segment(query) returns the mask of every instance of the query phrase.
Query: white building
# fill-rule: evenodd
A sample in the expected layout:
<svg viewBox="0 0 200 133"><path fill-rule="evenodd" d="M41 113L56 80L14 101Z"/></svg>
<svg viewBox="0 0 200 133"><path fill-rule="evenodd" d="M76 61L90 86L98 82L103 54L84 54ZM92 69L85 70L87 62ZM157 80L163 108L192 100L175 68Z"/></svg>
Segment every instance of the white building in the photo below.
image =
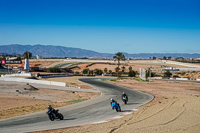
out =
<svg viewBox="0 0 200 133"><path fill-rule="evenodd" d="M40 59L42 58L38 55L36 55L36 59Z"/></svg>

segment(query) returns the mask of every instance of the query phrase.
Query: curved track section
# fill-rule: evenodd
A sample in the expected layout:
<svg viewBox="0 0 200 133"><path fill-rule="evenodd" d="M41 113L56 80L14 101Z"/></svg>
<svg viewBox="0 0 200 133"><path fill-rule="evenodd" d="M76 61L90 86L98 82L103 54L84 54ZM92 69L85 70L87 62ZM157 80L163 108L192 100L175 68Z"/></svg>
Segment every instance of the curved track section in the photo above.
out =
<svg viewBox="0 0 200 133"><path fill-rule="evenodd" d="M0 132L9 132L11 133L16 132L14 133L21 132L28 132L46 130L53 129L70 127L75 126L87 124L97 123L105 121L109 119L115 118L132 111L134 109L152 100L153 96L132 90L124 88L111 84L102 81L98 79L80 79L80 80L89 84L98 89L103 93L100 97L72 105L64 107L59 108L60 112L64 115L64 120L60 120L50 121L45 111L40 112L32 114L21 116L3 120L0 121ZM122 110L122 112L117 112L111 109L110 102L110 98L113 98L119 102ZM121 99L121 95L123 91L124 92L128 95L129 99L128 104L124 105Z"/></svg>

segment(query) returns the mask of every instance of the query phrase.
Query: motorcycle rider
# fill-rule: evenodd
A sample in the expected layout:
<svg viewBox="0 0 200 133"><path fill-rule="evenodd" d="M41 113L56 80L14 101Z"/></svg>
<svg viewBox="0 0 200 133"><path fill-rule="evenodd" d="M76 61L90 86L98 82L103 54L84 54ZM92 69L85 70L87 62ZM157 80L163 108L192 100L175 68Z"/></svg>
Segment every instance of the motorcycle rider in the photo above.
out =
<svg viewBox="0 0 200 133"><path fill-rule="evenodd" d="M119 103L117 103L117 101L115 101L112 97L111 99L111 103L110 103L113 110L114 108L114 106L113 108L112 103L116 102L115 103L118 104L120 111L121 109Z"/></svg>
<svg viewBox="0 0 200 133"><path fill-rule="evenodd" d="M112 98L111 99L111 103L110 101L111 107L113 102L114 102L118 103Z"/></svg>
<svg viewBox="0 0 200 133"><path fill-rule="evenodd" d="M52 105L48 105L48 112L52 112L52 113L56 119L57 111L56 109L55 111L55 109L50 106Z"/></svg>
<svg viewBox="0 0 200 133"><path fill-rule="evenodd" d="M123 92L122 94L122 98L121 96L122 102L125 98L128 102L128 96Z"/></svg>

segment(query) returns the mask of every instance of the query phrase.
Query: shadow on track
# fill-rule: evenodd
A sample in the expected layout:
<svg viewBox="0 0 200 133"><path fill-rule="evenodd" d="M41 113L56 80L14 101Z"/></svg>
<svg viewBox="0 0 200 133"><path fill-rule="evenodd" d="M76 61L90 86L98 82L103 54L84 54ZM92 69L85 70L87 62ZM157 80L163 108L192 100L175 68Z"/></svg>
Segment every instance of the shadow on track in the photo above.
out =
<svg viewBox="0 0 200 133"><path fill-rule="evenodd" d="M64 120L57 119L54 121L58 121L69 120L74 120L78 118L69 118L67 119L62 119Z"/></svg>
<svg viewBox="0 0 200 133"><path fill-rule="evenodd" d="M140 104L142 103L128 103L125 105L131 105Z"/></svg>
<svg viewBox="0 0 200 133"><path fill-rule="evenodd" d="M69 118L67 119L62 119L65 120L74 120L78 118Z"/></svg>

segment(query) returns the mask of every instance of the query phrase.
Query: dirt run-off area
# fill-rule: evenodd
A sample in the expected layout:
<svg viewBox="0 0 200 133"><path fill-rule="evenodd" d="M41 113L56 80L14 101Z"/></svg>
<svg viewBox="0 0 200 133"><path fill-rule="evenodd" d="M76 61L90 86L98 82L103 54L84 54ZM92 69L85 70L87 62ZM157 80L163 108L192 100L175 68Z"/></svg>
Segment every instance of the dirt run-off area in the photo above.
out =
<svg viewBox="0 0 200 133"><path fill-rule="evenodd" d="M97 133L199 133L200 129L200 83L188 82L173 81L153 80L150 82L138 81L132 78L128 78L126 79L122 79L112 83L132 89L140 91L154 95L155 97L153 101L138 108L138 111L133 112L133 113L122 118L114 120L109 122L98 124L81 126L62 129L53 130L45 131L41 131L40 133Z"/></svg>
<svg viewBox="0 0 200 133"><path fill-rule="evenodd" d="M22 115L30 113L37 112L44 110L47 110L47 106L50 105L55 108L72 104L86 100L97 97L101 94L97 93L83 92L73 91L69 91L59 90L40 88L36 88L33 86L25 83L21 83L13 82L12 83L8 82L0 82L0 119L3 119L15 116Z"/></svg>

